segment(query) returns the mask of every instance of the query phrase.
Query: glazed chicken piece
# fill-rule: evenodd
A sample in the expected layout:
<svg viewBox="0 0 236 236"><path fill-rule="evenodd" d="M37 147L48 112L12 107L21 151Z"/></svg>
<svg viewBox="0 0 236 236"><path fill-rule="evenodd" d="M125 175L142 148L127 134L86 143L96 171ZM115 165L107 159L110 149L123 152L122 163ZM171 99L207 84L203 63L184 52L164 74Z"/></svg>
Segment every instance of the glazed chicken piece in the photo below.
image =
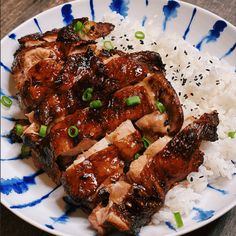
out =
<svg viewBox="0 0 236 236"><path fill-rule="evenodd" d="M164 69L159 54L147 51L138 53L125 54L115 50L111 52L107 52L95 50L95 48L88 48L85 54L74 54L66 61L64 66L56 80L56 93L51 93L37 106L35 113L35 118L36 122L42 123L47 125L55 119L57 119L72 113L77 109L86 107L89 105L89 101L83 101L82 96L87 88L93 88L93 95L92 99L106 99L114 92L126 86L143 80L148 74L157 70L163 71ZM70 94L64 96L64 93Z"/></svg>
<svg viewBox="0 0 236 236"><path fill-rule="evenodd" d="M87 46L85 45L95 44L94 40L100 37L104 37L112 31L114 27L111 23L97 23L88 21L88 17L75 20L69 25L61 29L52 30L42 34L38 34L28 35L20 39L19 38L20 47L16 52L14 62L12 67L13 77L16 83L16 86L19 91L19 95L21 100L22 106L27 112L29 112L42 101L47 94L51 93L55 93L55 90L58 89L56 78L60 75L67 57L75 53L80 54L86 52ZM80 32L76 32L74 28L77 21L82 21L86 25L91 25L91 28L86 31L86 39ZM68 42L67 36L72 34L72 30L73 28L74 40L69 39Z"/></svg>
<svg viewBox="0 0 236 236"><path fill-rule="evenodd" d="M83 18L74 19L72 23L60 29L54 29L50 31L48 31L42 34L38 33L27 35L23 37L18 40L21 46L21 48L35 46L43 44L46 42L52 42L59 41L64 43L77 42L82 42L93 41L98 38L107 36L114 28L114 27L115 26L110 23L98 22L89 21L87 17L83 17ZM84 31L78 32L76 32L75 28L75 24L79 21L84 24Z"/></svg>
<svg viewBox="0 0 236 236"><path fill-rule="evenodd" d="M199 149L200 145L202 141L216 141L218 137L216 132L219 121L217 111L212 113L203 115L198 119L186 127L169 141L161 150L157 147L157 153L152 157L140 158L132 163L129 171L126 176L128 178L110 185L104 191L109 198L106 195L107 202L106 206L101 203L95 208L89 217L89 220L94 228L101 234L106 233L115 228L121 231L133 234L138 233L141 227L149 223L152 215L160 209L163 205L166 193L174 184L186 178L189 173L193 171L197 171L198 167L202 164L204 155ZM134 164L141 161L141 165Z"/></svg>
<svg viewBox="0 0 236 236"><path fill-rule="evenodd" d="M134 159L134 155L142 149L142 141L141 136L137 130L133 126L131 121L127 120L120 125L116 130L101 140L84 153L79 155L72 165L67 168L63 175L62 180L63 185L66 191L73 200L92 210L100 200L100 189L105 186L118 180L121 175L123 175L124 161L130 162Z"/></svg>

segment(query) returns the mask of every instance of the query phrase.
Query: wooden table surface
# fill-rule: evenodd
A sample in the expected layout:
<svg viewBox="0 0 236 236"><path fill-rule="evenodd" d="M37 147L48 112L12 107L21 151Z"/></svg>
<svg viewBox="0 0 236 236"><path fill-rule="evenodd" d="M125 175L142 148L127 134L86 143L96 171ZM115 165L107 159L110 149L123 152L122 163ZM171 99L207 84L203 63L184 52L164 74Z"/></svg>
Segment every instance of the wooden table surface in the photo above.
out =
<svg viewBox="0 0 236 236"><path fill-rule="evenodd" d="M62 3L69 2L68 0L2 0L1 3L1 38L5 36L8 32L12 30L26 20L43 11L50 8ZM1 206L1 236L23 236L27 235L42 236L47 236L51 235L36 228L25 222L16 216L3 206ZM223 216L221 218L202 228L186 235L187 236L236 236L236 207ZM222 17L236 26L236 0L186 0L186 2L192 3L196 5L200 6Z"/></svg>

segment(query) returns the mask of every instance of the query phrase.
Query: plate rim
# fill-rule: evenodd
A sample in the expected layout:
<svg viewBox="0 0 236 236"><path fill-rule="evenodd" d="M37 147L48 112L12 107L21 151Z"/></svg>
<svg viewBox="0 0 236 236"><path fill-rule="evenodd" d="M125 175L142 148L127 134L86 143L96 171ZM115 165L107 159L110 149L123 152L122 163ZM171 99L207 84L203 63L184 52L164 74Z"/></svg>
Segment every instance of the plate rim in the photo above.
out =
<svg viewBox="0 0 236 236"><path fill-rule="evenodd" d="M55 229L50 229L26 216L18 210L9 208L9 205L6 200L6 196L4 200L4 198L3 194L0 194L1 195L0 200L1 204L2 204L12 213L26 222L41 230L49 233L53 235L64 236L71 236L73 235L67 233L63 233ZM231 204L224 208L217 211L217 213L212 217L211 218L200 223L196 223L192 226L189 226L185 229L178 232L169 233L164 236L179 236L197 230L221 217L221 216L225 214L235 207L236 207L236 198L235 200L231 202ZM17 30L25 25L33 19L48 13L52 12L66 4L80 4L78 3L89 1L87 0L73 0L75 1L71 1L63 3L53 7L34 15L11 30L2 38L1 39L1 47L8 38L8 35ZM235 26L230 22L226 20L222 17L212 12L197 5L179 0L174 0L177 1L181 4L189 9L191 9L195 8L204 14L208 15L216 19L224 20L227 23L228 27L232 29L236 34L236 26ZM167 0L158 0L156 1L163 2L167 2Z"/></svg>

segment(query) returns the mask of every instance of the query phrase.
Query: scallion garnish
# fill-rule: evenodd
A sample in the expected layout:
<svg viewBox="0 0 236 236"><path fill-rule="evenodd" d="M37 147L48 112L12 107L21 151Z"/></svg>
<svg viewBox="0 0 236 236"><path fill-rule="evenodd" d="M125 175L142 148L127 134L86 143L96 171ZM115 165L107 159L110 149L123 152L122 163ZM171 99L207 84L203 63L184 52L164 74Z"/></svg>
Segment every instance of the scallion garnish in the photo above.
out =
<svg viewBox="0 0 236 236"><path fill-rule="evenodd" d="M15 128L16 130L16 134L17 136L21 136L23 133L23 126L20 124L16 124Z"/></svg>
<svg viewBox="0 0 236 236"><path fill-rule="evenodd" d="M126 100L126 105L129 106L133 106L137 105L141 103L141 100L139 96L130 96L132 97L128 97Z"/></svg>
<svg viewBox="0 0 236 236"><path fill-rule="evenodd" d="M73 138L77 137L79 133L79 129L75 126L70 126L68 129L68 135Z"/></svg>
<svg viewBox="0 0 236 236"><path fill-rule="evenodd" d="M103 104L102 104L101 100L93 100L95 101L91 101L90 104L90 108L97 109L97 108L101 108Z"/></svg>
<svg viewBox="0 0 236 236"><path fill-rule="evenodd" d="M155 104L157 108L161 113L165 112L165 110L166 110L164 105L162 105L164 104L158 101L157 100Z"/></svg>
<svg viewBox="0 0 236 236"><path fill-rule="evenodd" d="M1 101L2 105L3 105L8 108L10 108L12 104L12 100L8 97L4 95L4 96L1 97Z"/></svg>
<svg viewBox="0 0 236 236"><path fill-rule="evenodd" d="M92 97L93 89L94 88L87 88L84 92L82 96L82 100L85 101L90 101Z"/></svg>
<svg viewBox="0 0 236 236"><path fill-rule="evenodd" d="M228 137L233 138L231 139L235 138L236 132L236 131L229 131L228 133Z"/></svg>
<svg viewBox="0 0 236 236"><path fill-rule="evenodd" d="M148 138L143 137L142 140L143 144L146 150L150 145L151 143L152 142L147 139Z"/></svg>
<svg viewBox="0 0 236 236"><path fill-rule="evenodd" d="M138 153L136 153L134 157L134 160L137 160L141 155Z"/></svg>
<svg viewBox="0 0 236 236"><path fill-rule="evenodd" d="M103 46L104 49L110 51L108 50L112 50L114 47L111 41L104 41Z"/></svg>
<svg viewBox="0 0 236 236"><path fill-rule="evenodd" d="M47 130L47 126L45 125L41 125L40 128L39 132L39 136L44 138L45 136L46 138Z"/></svg>
<svg viewBox="0 0 236 236"><path fill-rule="evenodd" d="M183 223L182 218L180 212L174 212L174 216L176 223L177 228L179 228L183 226Z"/></svg>
<svg viewBox="0 0 236 236"><path fill-rule="evenodd" d="M136 31L135 33L135 37L140 40L144 39L145 37L145 36L144 32L140 31Z"/></svg>
<svg viewBox="0 0 236 236"><path fill-rule="evenodd" d="M77 21L75 25L74 24L74 28L75 32L83 33L84 27L85 27L83 23L81 21Z"/></svg>
<svg viewBox="0 0 236 236"><path fill-rule="evenodd" d="M24 144L23 144L21 148L21 156L24 157L29 156L31 151L30 147Z"/></svg>

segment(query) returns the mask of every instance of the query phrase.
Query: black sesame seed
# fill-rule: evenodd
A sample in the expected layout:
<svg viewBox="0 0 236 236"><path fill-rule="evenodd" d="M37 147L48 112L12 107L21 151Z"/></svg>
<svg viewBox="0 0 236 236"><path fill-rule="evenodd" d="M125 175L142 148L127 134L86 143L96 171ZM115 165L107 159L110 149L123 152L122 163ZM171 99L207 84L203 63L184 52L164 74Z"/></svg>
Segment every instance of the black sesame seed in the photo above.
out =
<svg viewBox="0 0 236 236"><path fill-rule="evenodd" d="M180 95L178 96L181 96L181 92L177 93Z"/></svg>
<svg viewBox="0 0 236 236"><path fill-rule="evenodd" d="M165 57L168 57L168 55L167 53Z"/></svg>
<svg viewBox="0 0 236 236"><path fill-rule="evenodd" d="M155 43L154 41L154 45L157 45L156 41Z"/></svg>
<svg viewBox="0 0 236 236"><path fill-rule="evenodd" d="M172 64L169 68L173 68Z"/></svg>
<svg viewBox="0 0 236 236"><path fill-rule="evenodd" d="M189 94L192 96L194 96L194 94L192 93Z"/></svg>
<svg viewBox="0 0 236 236"><path fill-rule="evenodd" d="M184 49L184 54L187 55L188 55L187 51L185 50Z"/></svg>
<svg viewBox="0 0 236 236"><path fill-rule="evenodd" d="M142 40L140 40L140 44L142 44L143 46L144 42L143 40Z"/></svg>
<svg viewBox="0 0 236 236"><path fill-rule="evenodd" d="M175 46L174 49L175 50L178 48Z"/></svg>
<svg viewBox="0 0 236 236"><path fill-rule="evenodd" d="M198 178L203 178L205 176L201 176Z"/></svg>
<svg viewBox="0 0 236 236"><path fill-rule="evenodd" d="M210 60L209 61L210 63L214 63Z"/></svg>
<svg viewBox="0 0 236 236"><path fill-rule="evenodd" d="M206 69L206 71L210 71L210 69Z"/></svg>
<svg viewBox="0 0 236 236"><path fill-rule="evenodd" d="M129 41L128 37L126 40L127 41Z"/></svg>
<svg viewBox="0 0 236 236"><path fill-rule="evenodd" d="M131 45L129 45L126 47L130 50L134 49L133 48L133 46Z"/></svg>
<svg viewBox="0 0 236 236"><path fill-rule="evenodd" d="M190 181L193 182L193 177L190 177Z"/></svg>

